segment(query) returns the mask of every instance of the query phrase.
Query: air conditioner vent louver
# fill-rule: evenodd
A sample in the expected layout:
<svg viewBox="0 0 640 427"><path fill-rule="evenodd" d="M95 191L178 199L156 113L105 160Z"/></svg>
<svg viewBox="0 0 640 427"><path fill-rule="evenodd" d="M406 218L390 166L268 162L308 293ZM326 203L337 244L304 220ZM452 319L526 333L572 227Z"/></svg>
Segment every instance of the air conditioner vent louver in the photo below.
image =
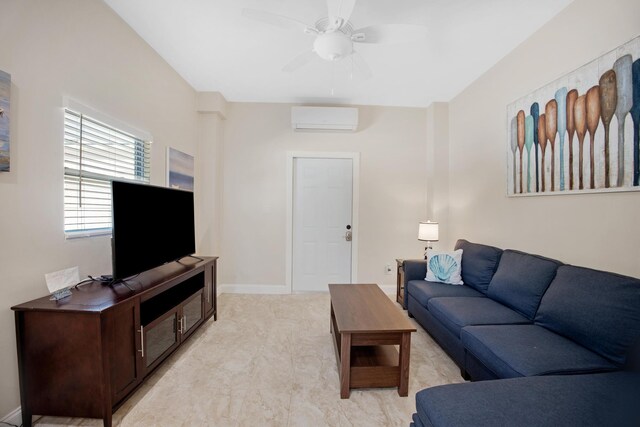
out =
<svg viewBox="0 0 640 427"><path fill-rule="evenodd" d="M293 106L291 113L292 128L296 131L356 131L358 124L358 108L336 107L307 107Z"/></svg>

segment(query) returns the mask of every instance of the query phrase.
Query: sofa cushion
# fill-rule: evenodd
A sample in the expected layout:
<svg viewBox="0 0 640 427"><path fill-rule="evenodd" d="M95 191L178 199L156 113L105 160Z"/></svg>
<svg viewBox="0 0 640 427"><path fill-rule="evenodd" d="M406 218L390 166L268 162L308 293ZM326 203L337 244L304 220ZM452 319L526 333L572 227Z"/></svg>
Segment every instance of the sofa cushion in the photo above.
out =
<svg viewBox="0 0 640 427"><path fill-rule="evenodd" d="M562 263L554 260L513 250L505 250L502 255L497 270L492 279L487 292L487 296L504 304L517 311L529 319L533 320L541 299L555 275L557 269Z"/></svg>
<svg viewBox="0 0 640 427"><path fill-rule="evenodd" d="M460 368L464 368L465 364L465 351L459 337L454 335L440 322L436 319L426 307L422 306L418 301L411 296L408 297L408 311L415 319L429 334L442 350L444 350L447 354Z"/></svg>
<svg viewBox="0 0 640 427"><path fill-rule="evenodd" d="M568 426L593 427L608 426L628 427L640 425L640 407L637 402L638 375L622 372L601 374L535 377L435 386L416 393L416 406L418 415L423 424L435 427L545 427Z"/></svg>
<svg viewBox="0 0 640 427"><path fill-rule="evenodd" d="M430 313L448 329L452 333L459 338L461 328L470 325L522 324L526 324L531 323L531 321L507 307L499 303L488 298L462 297L446 297L442 298L433 298L429 300L427 307Z"/></svg>
<svg viewBox="0 0 640 427"><path fill-rule="evenodd" d="M428 282L424 280L412 280L407 283L406 292L417 300L422 306L427 307L428 302L431 298L438 297L451 297L455 296L474 297L484 297L484 295L477 291L465 285L455 285L445 284L438 282Z"/></svg>
<svg viewBox="0 0 640 427"><path fill-rule="evenodd" d="M640 279L575 266L563 266L558 269L557 274L542 300L535 319L535 323L567 337L598 354L620 365L626 362L627 353L631 353L631 348L640 338Z"/></svg>
<svg viewBox="0 0 640 427"><path fill-rule="evenodd" d="M465 349L500 378L541 375L590 373L614 370L618 368L609 361L570 340L540 326L530 325L468 326L462 329L460 336Z"/></svg>
<svg viewBox="0 0 640 427"><path fill-rule="evenodd" d="M462 279L464 283L485 294L490 282L496 270L503 251L499 248L470 242L461 238L456 244L455 249L463 249L462 266Z"/></svg>

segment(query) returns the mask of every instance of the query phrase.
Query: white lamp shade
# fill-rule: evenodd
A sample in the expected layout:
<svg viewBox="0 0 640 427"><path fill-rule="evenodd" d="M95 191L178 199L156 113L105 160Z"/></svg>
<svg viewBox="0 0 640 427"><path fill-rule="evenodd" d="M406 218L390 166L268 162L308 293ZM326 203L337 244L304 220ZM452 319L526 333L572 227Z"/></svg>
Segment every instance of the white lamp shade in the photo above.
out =
<svg viewBox="0 0 640 427"><path fill-rule="evenodd" d="M439 224L436 222L427 221L429 222L419 222L418 240L425 241L439 241Z"/></svg>

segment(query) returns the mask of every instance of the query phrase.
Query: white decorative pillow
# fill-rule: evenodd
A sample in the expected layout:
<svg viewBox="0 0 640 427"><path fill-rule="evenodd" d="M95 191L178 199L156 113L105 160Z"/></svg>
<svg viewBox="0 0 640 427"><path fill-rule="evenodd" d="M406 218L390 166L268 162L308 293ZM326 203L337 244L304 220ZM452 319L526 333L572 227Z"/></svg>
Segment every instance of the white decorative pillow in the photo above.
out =
<svg viewBox="0 0 640 427"><path fill-rule="evenodd" d="M455 285L462 285L463 281L461 275L461 262L463 250L459 249L452 252L438 252L428 249L427 252L427 274L425 280L432 282L438 282Z"/></svg>

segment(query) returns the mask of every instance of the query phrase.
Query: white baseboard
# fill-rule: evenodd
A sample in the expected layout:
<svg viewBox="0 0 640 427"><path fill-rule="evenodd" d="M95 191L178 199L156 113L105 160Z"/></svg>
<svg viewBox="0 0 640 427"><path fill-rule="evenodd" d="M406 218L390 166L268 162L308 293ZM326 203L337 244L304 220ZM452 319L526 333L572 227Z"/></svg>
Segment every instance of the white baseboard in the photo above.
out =
<svg viewBox="0 0 640 427"><path fill-rule="evenodd" d="M224 293L247 294L291 294L290 289L285 285L275 285L243 284L222 284L217 286L218 294ZM396 285L380 285L380 287L385 294L395 295L396 291Z"/></svg>
<svg viewBox="0 0 640 427"><path fill-rule="evenodd" d="M218 286L219 293L251 294L290 294L289 288L285 285L269 285L265 284L261 285L257 284L222 284Z"/></svg>
<svg viewBox="0 0 640 427"><path fill-rule="evenodd" d="M18 407L3 418L0 421L5 423L12 424L17 426L21 426L22 424L22 420L21 407Z"/></svg>
<svg viewBox="0 0 640 427"><path fill-rule="evenodd" d="M385 294L392 295L396 295L397 285L393 284L395 285L379 285L379 286L383 291Z"/></svg>

